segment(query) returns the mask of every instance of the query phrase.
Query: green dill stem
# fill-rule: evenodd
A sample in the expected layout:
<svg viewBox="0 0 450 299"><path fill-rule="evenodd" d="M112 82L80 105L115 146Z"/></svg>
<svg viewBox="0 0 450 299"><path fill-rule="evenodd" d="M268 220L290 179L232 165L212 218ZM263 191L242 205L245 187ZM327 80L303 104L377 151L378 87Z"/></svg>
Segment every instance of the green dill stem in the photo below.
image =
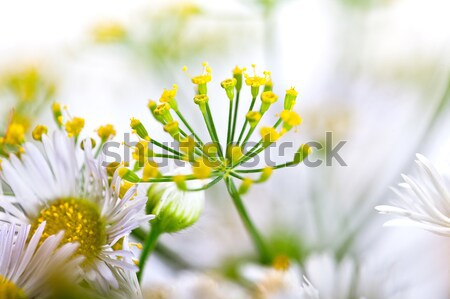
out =
<svg viewBox="0 0 450 299"><path fill-rule="evenodd" d="M193 189L188 189L185 191L192 192L206 190L213 186L219 182L223 179L223 176L219 176L214 179L214 180L207 184L202 187Z"/></svg>
<svg viewBox="0 0 450 299"><path fill-rule="evenodd" d="M201 147L204 143L203 142L200 138L194 131L182 114L178 109L177 111L175 111L177 115L183 123L188 129L190 132L197 140Z"/></svg>
<svg viewBox="0 0 450 299"><path fill-rule="evenodd" d="M171 148L153 139L151 139L151 143L167 151L179 156L183 156L183 154L182 153Z"/></svg>
<svg viewBox="0 0 450 299"><path fill-rule="evenodd" d="M282 164L276 165L272 167L271 168L275 170L296 165L301 163L297 163L293 161L289 162L287 162ZM259 173L264 171L266 169L264 168L260 168L258 169L240 170L234 170L235 172L240 173Z"/></svg>
<svg viewBox="0 0 450 299"><path fill-rule="evenodd" d="M156 246L158 239L160 236L162 232L157 229L153 227L152 228L145 241L141 254L139 262L139 270L137 274L138 281L141 282L146 263L148 259L150 254L152 253Z"/></svg>
<svg viewBox="0 0 450 299"><path fill-rule="evenodd" d="M246 118L245 121L241 130L237 143L239 144L242 139L244 133L248 123L248 121ZM256 101L256 97L253 97L248 112L252 111L252 110L254 106Z"/></svg>
<svg viewBox="0 0 450 299"><path fill-rule="evenodd" d="M240 91L237 91L236 96L236 102L234 108L233 123L232 130L230 138L230 142L233 142L235 134L236 126L238 111L240 95Z"/></svg>
<svg viewBox="0 0 450 299"><path fill-rule="evenodd" d="M244 180L244 177L243 177L232 171L230 171L229 174L230 175L240 180Z"/></svg>
<svg viewBox="0 0 450 299"><path fill-rule="evenodd" d="M248 233L249 233L253 243L258 252L260 262L264 264L269 264L271 261L271 255L260 234L253 223L247 211L232 179L233 178L226 178L226 183L228 191L231 197L241 219Z"/></svg>
<svg viewBox="0 0 450 299"><path fill-rule="evenodd" d="M255 129L257 124L254 127L250 128L250 129L247 135L242 143L242 146L244 146L247 142L251 136Z"/></svg>
<svg viewBox="0 0 450 299"><path fill-rule="evenodd" d="M206 105L207 116L210 122L210 124L212 128L212 133L214 134L214 138L213 140L216 144L218 146L218 150L221 157L224 157L220 144L216 129L214 121L212 117L212 115L209 104L207 102Z"/></svg>
<svg viewBox="0 0 450 299"><path fill-rule="evenodd" d="M205 153L204 152L202 148L202 145L199 145L201 144L194 141L195 145L194 152L199 156L210 157ZM186 132L185 133L182 129L178 129L180 130L180 134L184 136L182 137L186 137L188 136Z"/></svg>
<svg viewBox="0 0 450 299"><path fill-rule="evenodd" d="M229 145L231 141L232 127L233 109L233 101L229 101L229 108L228 119L227 136L226 148L227 154L227 159L228 157L228 153L227 148L228 150L228 145Z"/></svg>

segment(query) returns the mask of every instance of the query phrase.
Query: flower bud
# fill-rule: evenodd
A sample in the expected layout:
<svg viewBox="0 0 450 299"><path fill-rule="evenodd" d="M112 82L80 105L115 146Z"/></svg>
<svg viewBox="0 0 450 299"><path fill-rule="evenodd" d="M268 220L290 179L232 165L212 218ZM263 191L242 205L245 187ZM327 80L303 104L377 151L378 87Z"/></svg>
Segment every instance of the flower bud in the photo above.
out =
<svg viewBox="0 0 450 299"><path fill-rule="evenodd" d="M263 127L260 131L263 143L263 146L266 147L275 142L279 139L280 135L273 127Z"/></svg>
<svg viewBox="0 0 450 299"><path fill-rule="evenodd" d="M261 114L264 114L270 107L270 106L278 100L278 96L274 93L271 91L264 91L261 95L261 100L262 102L260 110Z"/></svg>
<svg viewBox="0 0 450 299"><path fill-rule="evenodd" d="M178 121L174 121L167 123L164 127L164 131L170 134L175 140L179 140L180 138L180 134L179 125Z"/></svg>
<svg viewBox="0 0 450 299"><path fill-rule="evenodd" d="M251 128L257 127L256 126L259 122L262 116L260 112L256 111L249 111L246 116L247 121L248 121Z"/></svg>
<svg viewBox="0 0 450 299"><path fill-rule="evenodd" d="M236 85L237 80L234 78L230 79L227 79L221 82L222 89L223 88L224 88L228 97L230 101L233 101L234 97L234 89Z"/></svg>
<svg viewBox="0 0 450 299"><path fill-rule="evenodd" d="M158 183L151 186L148 191L148 199L146 209L147 214L154 214L155 218L151 222L152 226L162 232L170 233L174 233L189 227L197 221L201 214L204 207L205 195L204 191L187 192L179 190L176 183Z"/></svg>
<svg viewBox="0 0 450 299"><path fill-rule="evenodd" d="M286 89L286 93L284 103L284 109L287 110L292 110L296 102L297 97L298 95L298 93L293 87L287 90Z"/></svg>
<svg viewBox="0 0 450 299"><path fill-rule="evenodd" d="M245 72L245 68L242 69L237 66L233 69L233 78L236 79L236 83L235 88L237 92L241 92L240 91L242 87L243 75L244 70Z"/></svg>
<svg viewBox="0 0 450 299"><path fill-rule="evenodd" d="M140 179L135 173L128 169L124 167L117 169L118 173L118 174L122 179L132 183L136 183L140 181Z"/></svg>
<svg viewBox="0 0 450 299"><path fill-rule="evenodd" d="M292 129L292 127L294 127L300 125L302 121L302 119L295 111L287 110L283 110L280 116L283 122L283 129L286 131L288 131Z"/></svg>
<svg viewBox="0 0 450 299"><path fill-rule="evenodd" d="M173 121L173 118L170 112L171 107L170 104L166 103L164 103L162 104L157 106L154 110L155 117L161 118L164 122L168 123Z"/></svg>
<svg viewBox="0 0 450 299"><path fill-rule="evenodd" d="M164 90L160 98L160 102L163 103L168 103L170 106L174 111L178 111L178 106L177 102L175 98L177 93L178 87L175 83L173 86L173 89L169 90L164 89Z"/></svg>
<svg viewBox="0 0 450 299"><path fill-rule="evenodd" d="M140 120L133 118L131 118L130 123L131 128L135 131L138 136L148 141L150 140L150 138L147 131L143 125L140 121Z"/></svg>
<svg viewBox="0 0 450 299"><path fill-rule="evenodd" d="M208 103L209 99L207 95L205 94L199 94L194 97L194 101L200 108L203 114L206 114L206 104Z"/></svg>

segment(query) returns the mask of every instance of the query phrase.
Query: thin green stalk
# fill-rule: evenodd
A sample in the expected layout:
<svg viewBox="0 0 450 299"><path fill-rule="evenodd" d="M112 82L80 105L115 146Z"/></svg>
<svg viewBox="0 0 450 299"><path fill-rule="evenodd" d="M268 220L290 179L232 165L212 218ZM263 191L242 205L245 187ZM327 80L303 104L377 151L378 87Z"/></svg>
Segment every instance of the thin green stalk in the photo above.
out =
<svg viewBox="0 0 450 299"><path fill-rule="evenodd" d="M269 264L271 261L271 255L260 234L253 223L247 211L232 179L233 178L226 178L226 183L228 191L231 197L241 219L245 227L251 238L254 245L258 252L260 262L264 264Z"/></svg>
<svg viewBox="0 0 450 299"><path fill-rule="evenodd" d="M211 128L212 126L212 131L214 135L214 139L213 140L216 144L218 146L218 150L221 157L224 157L220 144L219 138L218 137L217 132L210 108L209 104L207 102L206 105L207 116L210 122Z"/></svg>
<svg viewBox="0 0 450 299"><path fill-rule="evenodd" d="M183 156L183 154L182 153L171 148L153 139L151 139L151 143L163 149L176 155Z"/></svg>
<svg viewBox="0 0 450 299"><path fill-rule="evenodd" d="M201 191L206 190L213 186L219 182L223 179L223 176L218 176L212 181L202 187L197 188L193 189L187 189L186 191L190 192Z"/></svg>
<svg viewBox="0 0 450 299"><path fill-rule="evenodd" d="M257 124L253 127L251 127L248 133L244 139L243 143L242 141L242 146L244 146L247 142L253 133L255 129Z"/></svg>
<svg viewBox="0 0 450 299"><path fill-rule="evenodd" d="M152 228L144 244L141 254L139 262L139 270L137 274L138 281L141 282L146 263L148 259L150 254L152 253L156 246L159 237L160 237L161 233L158 229Z"/></svg>
<svg viewBox="0 0 450 299"><path fill-rule="evenodd" d="M233 107L233 101L229 101L229 108L228 119L227 136L226 149L228 149L228 145L230 144L231 140L232 129ZM227 156L228 158L228 155Z"/></svg>
<svg viewBox="0 0 450 299"><path fill-rule="evenodd" d="M248 123L247 119L246 119L241 130L237 143L240 144L240 142L242 139L244 133L248 124ZM256 101L256 97L253 97L248 112L252 111Z"/></svg>
<svg viewBox="0 0 450 299"><path fill-rule="evenodd" d="M240 95L240 91L237 91L236 96L236 102L234 108L233 122L231 136L230 138L230 142L234 142L234 139L236 127L237 119L239 104Z"/></svg>
<svg viewBox="0 0 450 299"><path fill-rule="evenodd" d="M200 138L194 131L182 114L178 109L177 111L175 111L177 115L183 123L188 129L192 135L196 138L200 145L203 146L204 143L203 142Z"/></svg>
<svg viewBox="0 0 450 299"><path fill-rule="evenodd" d="M290 162L288 162L281 164L273 166L270 167L273 169L278 169L293 166L299 164L299 163L292 161ZM240 170L234 170L235 172L240 173L259 173L264 171L266 169L264 168L260 168L258 169Z"/></svg>

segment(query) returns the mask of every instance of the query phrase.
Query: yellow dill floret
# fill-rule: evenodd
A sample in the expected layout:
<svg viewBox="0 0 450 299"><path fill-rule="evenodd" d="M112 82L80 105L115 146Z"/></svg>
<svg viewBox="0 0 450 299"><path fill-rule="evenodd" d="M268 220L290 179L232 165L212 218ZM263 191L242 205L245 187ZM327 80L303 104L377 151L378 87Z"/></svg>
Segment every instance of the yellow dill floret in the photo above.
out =
<svg viewBox="0 0 450 299"><path fill-rule="evenodd" d="M209 101L209 97L207 95L203 94L199 94L194 97L194 103L198 105L202 105L207 103Z"/></svg>
<svg viewBox="0 0 450 299"><path fill-rule="evenodd" d="M211 68L206 61L203 64L203 70L201 75L195 76L191 78L192 83L198 85L206 84L212 80L212 72Z"/></svg>
<svg viewBox="0 0 450 299"><path fill-rule="evenodd" d="M170 111L171 107L170 104L166 103L164 103L157 106L154 111L156 115L163 115L169 111Z"/></svg>
<svg viewBox="0 0 450 299"><path fill-rule="evenodd" d="M25 142L25 128L23 124L15 123L11 123L8 127L5 135L3 138L3 143L7 144L8 145L19 145Z"/></svg>
<svg viewBox="0 0 450 299"><path fill-rule="evenodd" d="M180 136L179 124L178 121L173 121L168 123L163 127L164 131L168 133L176 140L178 140Z"/></svg>
<svg viewBox="0 0 450 299"><path fill-rule="evenodd" d="M140 137L145 140L150 141L150 138L146 129L144 126L141 122L141 121L133 117L133 118L130 119L130 126L136 134Z"/></svg>
<svg viewBox="0 0 450 299"><path fill-rule="evenodd" d="M234 88L236 86L237 80L234 78L228 78L230 79L226 79L221 82L221 87L225 89L230 88Z"/></svg>
<svg viewBox="0 0 450 299"><path fill-rule="evenodd" d="M164 90L160 98L160 102L163 103L168 103L171 107L173 110L177 111L178 109L178 107L177 102L175 98L177 94L178 86L175 84L174 84L172 89L169 90L165 89Z"/></svg>
<svg viewBox="0 0 450 299"><path fill-rule="evenodd" d="M193 176L199 179L205 179L209 177L210 177L212 170L210 166L206 164L209 164L207 159L200 158L198 159L197 159L193 166Z"/></svg>
<svg viewBox="0 0 450 299"><path fill-rule="evenodd" d="M4 170L2 168L2 163L3 161L0 157L0 171Z"/></svg>
<svg viewBox="0 0 450 299"><path fill-rule="evenodd" d="M101 126L97 129L97 133L101 140L104 142L112 138L116 135L116 131L113 125L111 124L107 124L103 126Z"/></svg>
<svg viewBox="0 0 450 299"><path fill-rule="evenodd" d="M121 41L126 37L127 33L125 28L121 23L115 22L109 21L111 22L106 22L100 23L95 26L92 31L93 36L96 42L103 43L107 43Z"/></svg>
<svg viewBox="0 0 450 299"><path fill-rule="evenodd" d="M236 65L232 72L233 72L233 75L241 75L245 72L246 68L238 68L240 67Z"/></svg>
<svg viewBox="0 0 450 299"><path fill-rule="evenodd" d="M47 134L48 132L48 128L46 126L42 125L37 125L32 132L32 138L37 141L42 141L42 136Z"/></svg>
<svg viewBox="0 0 450 299"><path fill-rule="evenodd" d="M143 171L143 175L142 179L145 181L150 180L148 179L154 178L159 176L158 164L156 162L152 161L147 161L144 166Z"/></svg>
<svg viewBox="0 0 450 299"><path fill-rule="evenodd" d="M164 90L160 98L160 102L166 103L170 101L171 99L175 98L177 94L178 86L175 84L174 84L172 89L166 90L168 89L164 89Z"/></svg>
<svg viewBox="0 0 450 299"><path fill-rule="evenodd" d="M262 116L262 115L260 112L256 111L249 111L246 115L246 119L249 123L252 128L256 126L259 122Z"/></svg>
<svg viewBox="0 0 450 299"><path fill-rule="evenodd" d="M84 127L85 123L85 121L83 118L77 117L73 117L71 120L67 121L65 125L65 129L68 134L69 137L78 137Z"/></svg>
<svg viewBox="0 0 450 299"><path fill-rule="evenodd" d="M27 299L26 292L25 294L24 290L17 286L17 285L0 274L0 292L1 298L10 299Z"/></svg>
<svg viewBox="0 0 450 299"><path fill-rule="evenodd" d="M254 64L252 64L253 74L253 76L249 76L248 74L244 74L245 77L245 81L246 85L253 87L259 87L265 84L266 83L266 72L264 72L264 74L265 76L257 76L256 71L256 65Z"/></svg>
<svg viewBox="0 0 450 299"><path fill-rule="evenodd" d="M295 111L287 110L283 110L280 116L283 121L283 129L285 129L287 131L291 129L293 127L300 125L302 121L302 119Z"/></svg>
<svg viewBox="0 0 450 299"><path fill-rule="evenodd" d="M272 127L263 127L260 131L264 146L267 146L274 142L275 142L280 138L280 134Z"/></svg>
<svg viewBox="0 0 450 299"><path fill-rule="evenodd" d="M261 95L261 100L262 102L267 104L271 104L275 103L278 99L278 97L274 92L270 91L264 91Z"/></svg>
<svg viewBox="0 0 450 299"><path fill-rule="evenodd" d="M41 210L32 224L31 231L34 232L41 223L46 222L45 230L42 236L41 243L50 236L59 233L62 229L65 233L61 244L79 242L79 247L77 248L76 255L81 255L85 257L84 266L91 265L94 260L98 257L107 241L106 229L106 225L97 206L93 203L85 199L75 198L64 198L56 200Z"/></svg>
<svg viewBox="0 0 450 299"><path fill-rule="evenodd" d="M294 87L289 88L291 89L286 90L286 92L284 104L284 109L287 110L292 110L292 109L294 106L295 105L298 94Z"/></svg>

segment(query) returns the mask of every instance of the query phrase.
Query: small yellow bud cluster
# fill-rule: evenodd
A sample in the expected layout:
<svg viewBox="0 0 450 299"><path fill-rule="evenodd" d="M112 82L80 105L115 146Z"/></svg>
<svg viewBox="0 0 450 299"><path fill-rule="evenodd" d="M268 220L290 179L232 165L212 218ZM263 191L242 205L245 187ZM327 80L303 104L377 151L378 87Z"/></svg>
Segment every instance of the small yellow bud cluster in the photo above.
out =
<svg viewBox="0 0 450 299"><path fill-rule="evenodd" d="M172 89L169 90L165 89L164 90L160 98L160 102L163 103L168 103L173 110L176 111L178 110L178 105L176 99L175 99L177 94L178 86L174 84Z"/></svg>
<svg viewBox="0 0 450 299"><path fill-rule="evenodd" d="M134 133L136 133L138 136L147 141L150 141L150 138L147 131L141 122L141 121L135 118L131 118L130 123L130 125Z"/></svg>
<svg viewBox="0 0 450 299"><path fill-rule="evenodd" d="M211 68L206 61L203 64L203 69L202 74L197 76L191 77L191 79L192 83L198 86L198 94L207 94L207 83L209 83L212 79L212 72ZM187 67L183 67L183 72L184 70L187 74Z"/></svg>
<svg viewBox="0 0 450 299"><path fill-rule="evenodd" d="M107 124L103 126L101 126L97 129L97 133L99 137L103 143L116 136L116 131L113 125L111 124Z"/></svg>
<svg viewBox="0 0 450 299"><path fill-rule="evenodd" d="M280 134L277 132L275 128L271 127L262 127L260 131L264 147L267 147L278 140L280 138Z"/></svg>
<svg viewBox="0 0 450 299"><path fill-rule="evenodd" d="M261 100L262 102L260 110L260 113L263 114L269 109L271 105L275 103L278 99L278 97L274 92L270 91L264 91L261 95Z"/></svg>

